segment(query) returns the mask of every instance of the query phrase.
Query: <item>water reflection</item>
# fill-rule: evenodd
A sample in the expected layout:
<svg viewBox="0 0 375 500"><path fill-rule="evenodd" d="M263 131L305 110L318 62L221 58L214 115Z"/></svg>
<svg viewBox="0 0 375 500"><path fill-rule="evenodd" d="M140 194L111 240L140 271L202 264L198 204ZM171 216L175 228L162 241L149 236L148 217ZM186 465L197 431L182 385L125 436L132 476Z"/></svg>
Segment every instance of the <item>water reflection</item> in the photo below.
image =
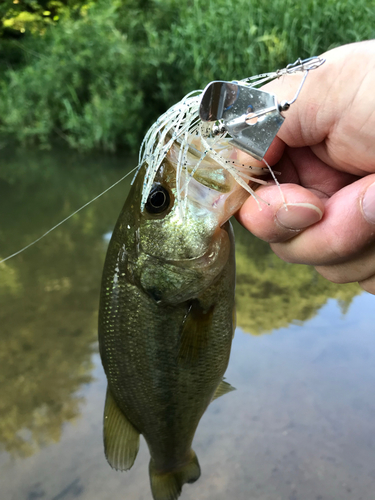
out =
<svg viewBox="0 0 375 500"><path fill-rule="evenodd" d="M362 292L358 284L336 285L324 279L310 266L288 264L279 259L265 242L252 237L239 223L235 224L237 274L236 289L237 323L244 331L254 334L269 332L275 329L286 327L291 323L302 322L313 318L330 297L337 300L344 314L355 296Z"/></svg>
<svg viewBox="0 0 375 500"><path fill-rule="evenodd" d="M0 353L0 446L15 456L29 456L48 443L58 442L64 429L63 423L77 420L85 407L88 387L93 386L92 354L96 349L98 295L107 237L115 222L128 190L128 185L124 182L26 252L0 266L0 335L2 346ZM82 158L67 152L26 153L21 151L12 156L3 155L0 170L0 255L4 257L33 240L123 175L126 161L122 158L93 157ZM237 248L237 303L238 325L247 332L257 334L286 326L294 321L302 322L314 316L330 297L335 298L344 312L360 290L357 285L337 286L322 279L309 267L288 265L276 258L262 242L251 237L247 232L236 226ZM104 385L100 393L102 399L95 409L100 422L104 395ZM98 427L97 444L102 454L101 431ZM99 368L97 377L104 377Z"/></svg>
<svg viewBox="0 0 375 500"><path fill-rule="evenodd" d="M34 247L0 266L0 332L2 348L0 352L0 445L13 454L24 456L33 454L40 446L60 440L63 423L79 417L82 398L78 392L82 386L92 381L92 368L91 355L96 350L98 293L106 243L102 238L113 226L121 204L121 198L126 197L127 185L117 187L117 200L109 195L100 203L94 203ZM64 152L57 155L49 153L19 154L1 165L0 202L0 255L4 257L28 243L97 194L123 174L124 169L115 168L120 164L124 167L124 159L86 159L83 166L81 157Z"/></svg>

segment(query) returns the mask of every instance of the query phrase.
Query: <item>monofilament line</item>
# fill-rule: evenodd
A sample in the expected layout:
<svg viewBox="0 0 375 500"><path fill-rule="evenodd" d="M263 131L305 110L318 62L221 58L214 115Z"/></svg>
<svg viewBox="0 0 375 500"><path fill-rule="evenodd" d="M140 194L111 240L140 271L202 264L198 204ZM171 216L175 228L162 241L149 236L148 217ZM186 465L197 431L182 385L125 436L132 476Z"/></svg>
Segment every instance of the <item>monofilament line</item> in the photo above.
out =
<svg viewBox="0 0 375 500"><path fill-rule="evenodd" d="M54 226L38 238L32 242L16 252L1 260L0 259L0 264L16 256L24 251L38 242L54 230L60 226L79 212L95 201L114 187L121 182L128 176L134 172L138 167L137 166L101 193L82 206L74 212Z"/></svg>

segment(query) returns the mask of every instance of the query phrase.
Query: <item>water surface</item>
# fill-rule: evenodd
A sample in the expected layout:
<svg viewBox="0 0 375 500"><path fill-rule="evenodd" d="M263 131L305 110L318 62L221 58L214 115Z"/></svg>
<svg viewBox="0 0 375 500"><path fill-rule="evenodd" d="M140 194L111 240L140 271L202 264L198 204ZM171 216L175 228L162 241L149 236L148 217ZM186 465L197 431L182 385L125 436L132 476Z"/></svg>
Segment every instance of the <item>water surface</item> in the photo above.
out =
<svg viewBox="0 0 375 500"><path fill-rule="evenodd" d="M267 246L236 225L237 253L237 304L238 322L227 379L237 390L213 402L201 421L193 444L200 461L203 475L197 483L183 487L182 499L293 500L373 500L375 487L375 342L374 337L375 297L361 291L357 285L334 285L319 277L310 267L285 264L272 254ZM106 383L97 350L96 329L100 279L108 239L129 188L129 183L123 182L24 253L0 266L0 488L2 500L145 500L151 498L148 480L148 451L143 440L134 468L125 474L111 470L104 457L102 442L102 416ZM4 257L30 242L119 178L135 164L135 159L125 157L81 156L64 151L38 153L20 151L2 155L0 166L0 256Z"/></svg>

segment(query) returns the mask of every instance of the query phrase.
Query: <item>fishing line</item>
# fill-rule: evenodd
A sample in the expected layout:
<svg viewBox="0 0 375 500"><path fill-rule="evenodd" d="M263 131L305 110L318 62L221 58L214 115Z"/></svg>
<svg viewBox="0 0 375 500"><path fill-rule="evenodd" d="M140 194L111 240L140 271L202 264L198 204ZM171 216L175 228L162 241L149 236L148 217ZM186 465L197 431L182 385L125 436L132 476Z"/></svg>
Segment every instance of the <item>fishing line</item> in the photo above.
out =
<svg viewBox="0 0 375 500"><path fill-rule="evenodd" d="M32 242L16 252L1 260L0 259L0 264L12 258L21 253L38 242L54 230L60 226L79 212L95 201L114 187L121 182L128 176L134 172L138 167L138 165L130 171L112 185L95 197L64 219L47 231L42 235L38 238Z"/></svg>

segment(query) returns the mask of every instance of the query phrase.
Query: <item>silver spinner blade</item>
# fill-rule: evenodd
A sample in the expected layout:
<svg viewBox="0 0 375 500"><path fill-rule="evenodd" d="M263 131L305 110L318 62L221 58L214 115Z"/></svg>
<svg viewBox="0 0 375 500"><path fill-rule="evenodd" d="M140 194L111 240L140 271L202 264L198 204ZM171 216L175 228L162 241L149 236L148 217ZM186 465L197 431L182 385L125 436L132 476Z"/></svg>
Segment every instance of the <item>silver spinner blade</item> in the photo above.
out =
<svg viewBox="0 0 375 500"><path fill-rule="evenodd" d="M257 159L262 160L283 122L285 118L281 115L277 101L276 96L267 92L236 82L214 81L209 84L203 92L199 111L200 117L203 121L222 121L224 128L230 135L235 145Z"/></svg>

